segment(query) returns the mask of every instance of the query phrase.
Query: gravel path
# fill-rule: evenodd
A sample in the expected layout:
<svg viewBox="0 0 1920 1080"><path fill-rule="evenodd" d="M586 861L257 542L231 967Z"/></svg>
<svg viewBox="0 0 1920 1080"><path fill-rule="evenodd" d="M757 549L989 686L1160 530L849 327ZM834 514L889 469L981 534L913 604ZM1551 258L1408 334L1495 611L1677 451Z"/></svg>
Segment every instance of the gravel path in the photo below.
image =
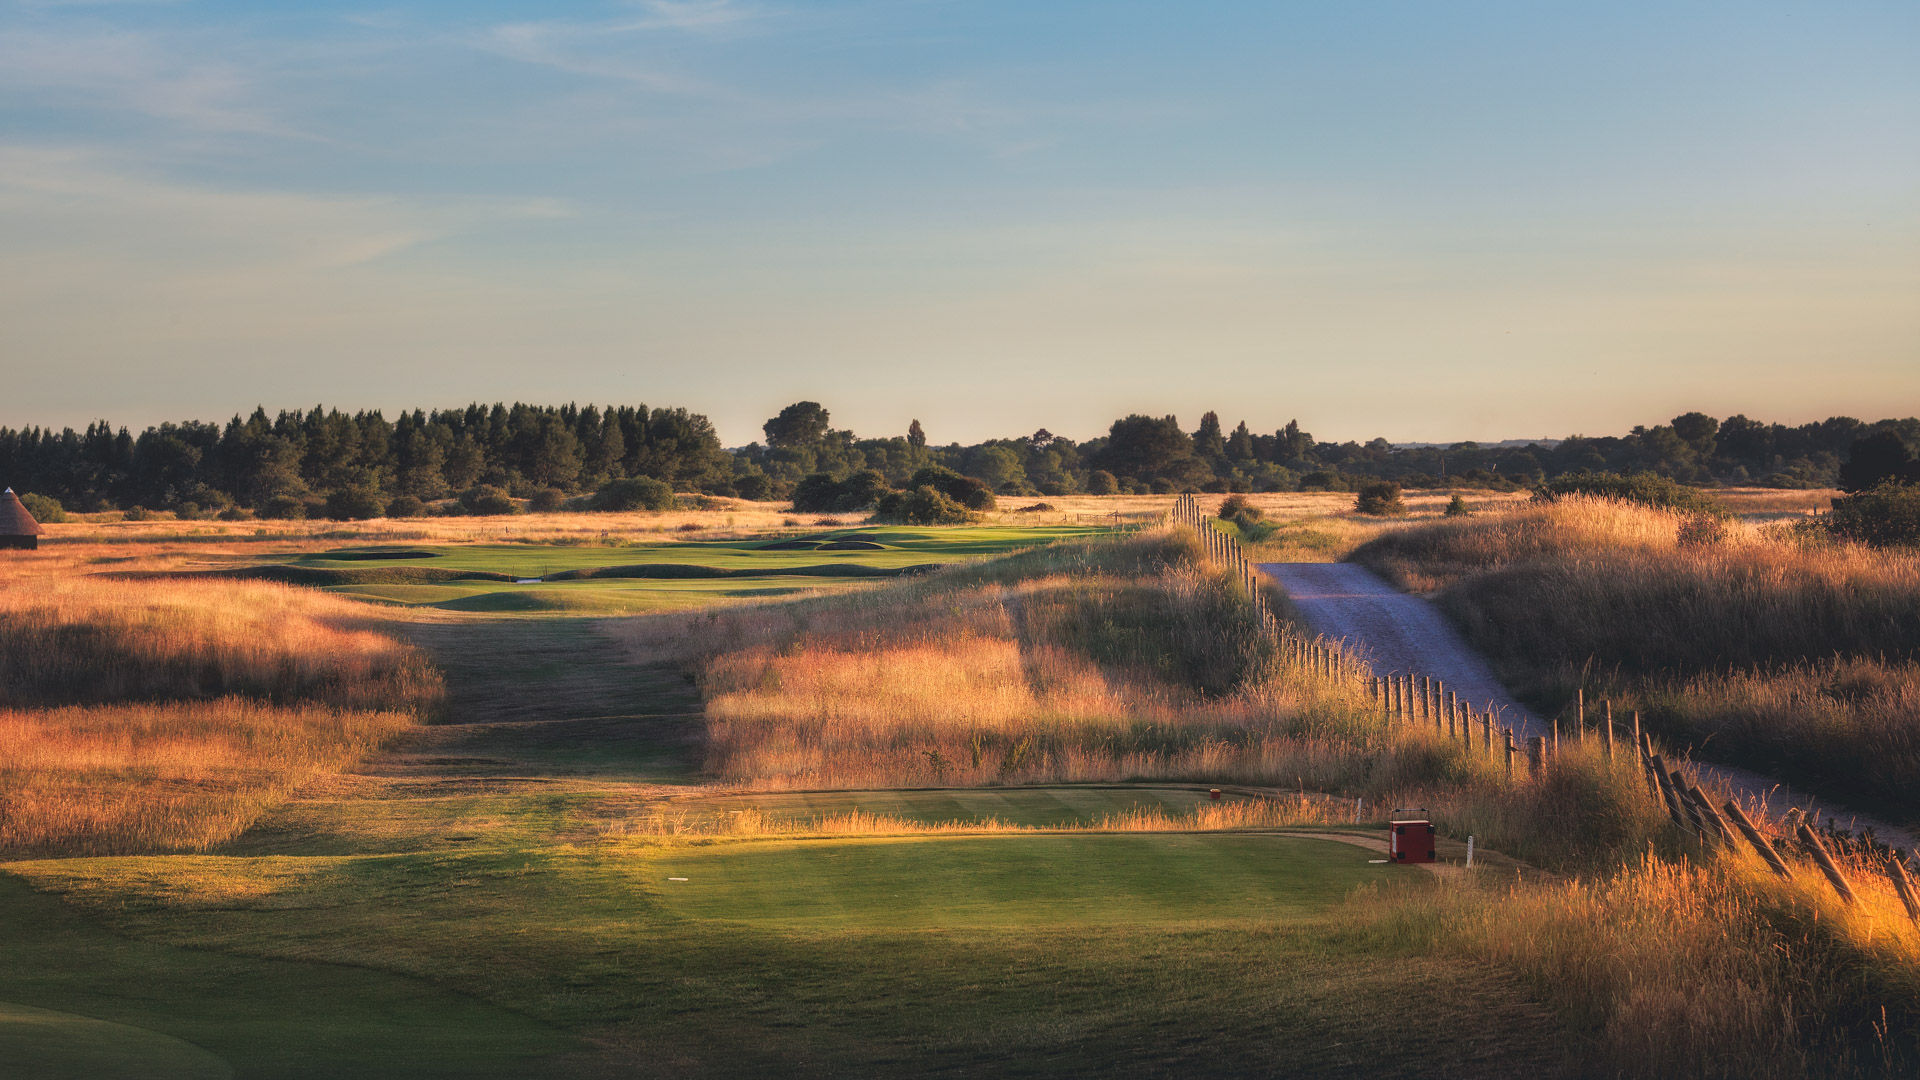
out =
<svg viewBox="0 0 1920 1080"><path fill-rule="evenodd" d="M1376 674L1415 673L1437 678L1477 709L1496 712L1518 738L1551 734L1551 724L1532 714L1509 694L1486 661L1434 605L1419 597L1403 593L1359 565L1344 563L1265 563L1257 568L1277 581L1315 632L1357 646ZM1694 762L1703 779L1765 805L1775 815L1792 807L1836 819L1840 826L1872 827L1880 840L1911 850L1920 844L1914 832L1793 790L1773 779L1737 767Z"/></svg>

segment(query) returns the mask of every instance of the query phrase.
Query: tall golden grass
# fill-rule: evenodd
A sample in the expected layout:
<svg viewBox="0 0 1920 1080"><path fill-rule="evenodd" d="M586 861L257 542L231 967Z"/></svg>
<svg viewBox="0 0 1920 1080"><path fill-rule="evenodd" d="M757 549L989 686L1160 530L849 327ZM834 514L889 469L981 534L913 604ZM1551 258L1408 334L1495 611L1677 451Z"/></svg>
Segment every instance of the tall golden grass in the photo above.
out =
<svg viewBox="0 0 1920 1080"><path fill-rule="evenodd" d="M0 852L91 854L205 849L232 837L309 778L348 767L437 706L443 692L438 676L417 651L359 624L365 610L328 594L265 583L200 580L189 583L112 580L87 575L92 563L71 553L49 552L0 583Z"/></svg>
<svg viewBox="0 0 1920 1080"><path fill-rule="evenodd" d="M931 822L857 810L800 817L779 816L751 807L719 816L698 816L682 811L657 810L645 816L620 819L604 824L599 831L606 838L715 837L769 837L1004 834L1017 833L1135 833L1256 830L1350 823L1351 803L1296 794L1284 794L1266 798L1238 798L1201 805L1186 813L1170 813L1160 808L1140 808L1106 815L1087 823L1024 825L991 818Z"/></svg>
<svg viewBox="0 0 1920 1080"><path fill-rule="evenodd" d="M1383 536L1356 550L1354 558L1417 590L1440 589L1439 601L1523 694L1555 708L1580 688L1645 711L1652 726L1711 755L1755 766L1833 792L1867 808L1909 817L1920 812L1920 589L1920 556L1815 540L1795 531L1736 524L1703 535L1679 514L1599 500L1570 499L1483 518L1421 525Z"/></svg>
<svg viewBox="0 0 1920 1080"><path fill-rule="evenodd" d="M438 681L417 652L385 636L353 625L365 616L364 609L336 596L272 583L203 580L181 583L133 581L84 576L34 578L0 585L0 705L17 706L140 700L181 700L234 694L271 701L318 701L345 708L421 708L438 694Z"/></svg>
<svg viewBox="0 0 1920 1080"><path fill-rule="evenodd" d="M1920 933L1876 866L1851 865L1857 904L1845 905L1805 862L1793 883L1781 883L1749 852L1725 851L1684 860L1645 854L1614 873L1579 878L1512 880L1489 875L1458 877L1415 903L1383 896L1353 913L1370 933L1400 937L1404 944L1496 962L1524 976L1577 1027L1594 1032L1592 1075L1639 1077L1799 1078L1812 1076L1909 1075L1919 1063L1914 1035L1920 1020Z"/></svg>
<svg viewBox="0 0 1920 1080"><path fill-rule="evenodd" d="M232 838L307 780L348 767L414 722L409 713L336 708L315 704L276 707L231 697L195 703L137 704L0 711L0 852L15 854L115 854L160 851L201 851Z"/></svg>

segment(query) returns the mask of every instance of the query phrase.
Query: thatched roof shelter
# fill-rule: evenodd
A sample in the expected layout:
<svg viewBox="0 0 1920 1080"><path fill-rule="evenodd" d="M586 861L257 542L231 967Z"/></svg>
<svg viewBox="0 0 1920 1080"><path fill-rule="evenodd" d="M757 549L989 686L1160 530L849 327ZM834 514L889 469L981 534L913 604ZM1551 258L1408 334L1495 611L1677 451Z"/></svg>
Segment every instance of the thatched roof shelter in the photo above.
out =
<svg viewBox="0 0 1920 1080"><path fill-rule="evenodd" d="M37 538L45 531L9 486L0 496L0 547L9 547L33 549L37 548Z"/></svg>

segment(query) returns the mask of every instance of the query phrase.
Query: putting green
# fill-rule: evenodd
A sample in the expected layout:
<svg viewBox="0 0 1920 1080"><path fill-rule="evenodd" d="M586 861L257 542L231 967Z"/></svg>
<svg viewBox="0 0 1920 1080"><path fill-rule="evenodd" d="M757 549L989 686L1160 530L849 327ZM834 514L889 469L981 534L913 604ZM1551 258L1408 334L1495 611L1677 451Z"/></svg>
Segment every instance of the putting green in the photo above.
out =
<svg viewBox="0 0 1920 1080"><path fill-rule="evenodd" d="M1334 841L1275 835L1185 834L1091 834L1042 836L1013 835L728 844L649 856L647 887L660 897L664 910L688 919L860 929L1098 926L1264 920L1312 915L1334 907L1365 882L1409 878L1402 868L1370 864L1368 850Z"/></svg>
<svg viewBox="0 0 1920 1080"><path fill-rule="evenodd" d="M0 1001L0 1080L39 1080L139 1078L143 1080L218 1080L234 1076L234 1070L220 1058L188 1042L153 1031L76 1014Z"/></svg>

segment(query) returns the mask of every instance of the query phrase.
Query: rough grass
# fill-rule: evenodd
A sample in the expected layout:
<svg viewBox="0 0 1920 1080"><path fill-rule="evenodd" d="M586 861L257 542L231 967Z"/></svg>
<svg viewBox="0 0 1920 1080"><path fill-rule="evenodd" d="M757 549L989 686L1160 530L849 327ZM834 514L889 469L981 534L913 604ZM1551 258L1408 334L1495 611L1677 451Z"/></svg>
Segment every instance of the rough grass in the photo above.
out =
<svg viewBox="0 0 1920 1080"><path fill-rule="evenodd" d="M425 708L437 697L439 683L418 653L380 634L352 625L364 613L344 599L278 584L205 580L178 582L114 580L95 577L40 577L6 582L0 589L0 706L40 706L127 701L188 700L233 695L274 702L316 701L343 708Z"/></svg>
<svg viewBox="0 0 1920 1080"><path fill-rule="evenodd" d="M408 713L337 709L322 705L271 706L227 697L210 702L117 705L0 712L0 853L104 854L206 849L230 839L309 779L350 765L414 722Z"/></svg>
<svg viewBox="0 0 1920 1080"><path fill-rule="evenodd" d="M442 692L439 677L416 650L353 623L362 610L340 598L276 584L209 581L163 583L78 576L75 562L55 557L0 585L0 852L83 853L201 850L235 836L264 811L314 776L340 770L378 747L437 705Z"/></svg>
<svg viewBox="0 0 1920 1080"><path fill-rule="evenodd" d="M1876 866L1848 863L1859 904L1844 906L1809 863L1800 861L1795 882L1782 884L1749 852L1679 859L1646 855L1615 873L1589 878L1517 881L1486 876L1454 879L1427 903L1377 902L1353 912L1367 929L1412 947L1497 963L1521 974L1577 1029L1594 1032L1592 1075L1647 1077L1799 1078L1812 1076L1913 1075L1920 1008L1920 935Z"/></svg>
<svg viewBox="0 0 1920 1080"><path fill-rule="evenodd" d="M1920 812L1920 563L1920 556L1807 540L1795 532L1736 525L1713 543L1688 543L1684 515L1597 500L1565 500L1488 517L1422 525L1381 537L1357 550L1353 557L1414 590L1438 589L1441 606L1502 669L1510 685L1550 711L1563 708L1577 687L1645 712L1651 726L1708 754L1774 772L1862 806L1910 819Z"/></svg>

